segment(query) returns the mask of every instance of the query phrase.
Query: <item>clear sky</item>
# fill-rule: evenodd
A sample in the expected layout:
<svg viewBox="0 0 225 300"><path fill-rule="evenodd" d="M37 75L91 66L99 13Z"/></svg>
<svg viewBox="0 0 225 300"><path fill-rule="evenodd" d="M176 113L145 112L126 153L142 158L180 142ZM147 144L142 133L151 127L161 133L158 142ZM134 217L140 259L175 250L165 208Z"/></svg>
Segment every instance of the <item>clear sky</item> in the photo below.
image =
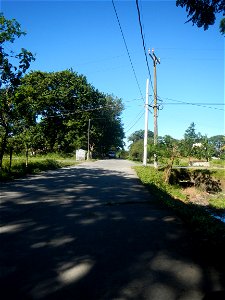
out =
<svg viewBox="0 0 225 300"><path fill-rule="evenodd" d="M23 47L36 54L36 61L32 63L31 70L38 70L50 72L63 70L71 68L75 71L86 76L89 83L102 92L114 95L122 99L125 107L122 117L125 132L127 136L140 129L144 129L144 109L146 80L149 76L143 50L137 11L135 1L115 1L115 5L133 65L138 82L137 84L124 43L113 7L112 1L24 1L17 0L11 1L1 0L1 10L8 19L14 18L21 24L21 28L27 32L26 36L21 38L10 47L13 50L19 47ZM139 0L140 9L146 48L155 49L155 53L161 62L157 67L158 95L163 101L158 119L158 131L161 136L168 134L176 138L181 138L191 122L195 122L197 132L210 136L224 134L224 112L225 94L224 85L225 80L224 67L225 49L224 38L219 32L219 21L221 16L218 16L216 24L205 31L189 23L185 24L187 17L185 9L177 8L174 1L149 1ZM149 115L149 129L153 131L153 116L151 108ZM151 59L148 55L152 84L153 82L153 64ZM150 95L154 94L150 84Z"/></svg>

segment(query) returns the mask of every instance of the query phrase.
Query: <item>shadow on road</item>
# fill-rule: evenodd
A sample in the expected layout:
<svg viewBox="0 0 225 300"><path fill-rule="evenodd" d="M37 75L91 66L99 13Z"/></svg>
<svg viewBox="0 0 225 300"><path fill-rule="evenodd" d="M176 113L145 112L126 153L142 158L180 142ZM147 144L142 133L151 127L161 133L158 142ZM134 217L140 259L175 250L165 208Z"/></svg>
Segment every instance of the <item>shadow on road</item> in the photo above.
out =
<svg viewBox="0 0 225 300"><path fill-rule="evenodd" d="M2 185L0 258L1 264L1 294L4 300L11 299L63 299L67 300L82 299L193 299L220 299L219 296L224 296L225 278L224 265L215 265L206 252L202 252L197 243L180 220L170 211L155 204L151 195L141 186L136 178L129 177L126 173L95 168L89 168L84 166L75 168L49 172L45 174L16 181Z"/></svg>

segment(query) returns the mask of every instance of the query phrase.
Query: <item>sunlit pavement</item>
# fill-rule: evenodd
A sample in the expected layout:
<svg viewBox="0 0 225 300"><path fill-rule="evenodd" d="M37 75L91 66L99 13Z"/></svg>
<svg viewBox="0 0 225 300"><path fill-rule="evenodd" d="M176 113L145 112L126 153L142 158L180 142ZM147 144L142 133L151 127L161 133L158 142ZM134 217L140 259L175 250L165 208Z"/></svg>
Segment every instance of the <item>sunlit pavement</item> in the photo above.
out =
<svg viewBox="0 0 225 300"><path fill-rule="evenodd" d="M202 247L181 220L169 210L156 204L157 199L150 195L139 182L130 162L121 160L105 160L81 164L77 166L49 172L1 185L1 236L0 247L1 273L1 299L61 299L65 300L96 299L148 299L152 300L197 299L225 299L225 261L216 262L207 249Z"/></svg>

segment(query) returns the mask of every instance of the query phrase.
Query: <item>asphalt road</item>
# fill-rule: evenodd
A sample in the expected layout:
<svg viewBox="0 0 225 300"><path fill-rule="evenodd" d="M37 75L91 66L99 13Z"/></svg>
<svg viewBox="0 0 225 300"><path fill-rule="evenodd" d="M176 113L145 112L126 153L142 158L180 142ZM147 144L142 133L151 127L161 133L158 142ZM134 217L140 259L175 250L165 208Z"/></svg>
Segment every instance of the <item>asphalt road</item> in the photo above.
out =
<svg viewBox="0 0 225 300"><path fill-rule="evenodd" d="M170 210L157 204L155 199L139 182L130 162L121 160L105 160L81 164L77 166L48 172L1 185L0 221L1 225L0 256L0 297L4 300L12 299L21 300L34 299L53 300L87 300L104 299L131 300L135 299L166 300L225 299L225 269L224 260L218 263L205 247L203 248L182 221Z"/></svg>

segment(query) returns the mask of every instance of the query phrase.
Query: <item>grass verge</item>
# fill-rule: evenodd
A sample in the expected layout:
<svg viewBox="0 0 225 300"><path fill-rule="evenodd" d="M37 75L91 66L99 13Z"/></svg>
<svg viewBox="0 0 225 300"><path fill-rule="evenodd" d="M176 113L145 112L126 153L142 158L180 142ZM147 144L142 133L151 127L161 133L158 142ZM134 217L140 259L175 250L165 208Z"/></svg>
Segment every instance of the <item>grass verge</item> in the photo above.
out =
<svg viewBox="0 0 225 300"><path fill-rule="evenodd" d="M34 157L30 158L27 167L26 166L25 161L25 157L20 157L13 158L13 162L11 168L9 168L9 162L7 158L3 162L3 166L1 170L0 171L0 181L5 181L12 180L16 178L20 178L25 176L29 174L37 174L43 171L52 170L58 169L59 168L77 164L77 163L74 159L70 158L66 159L67 158L57 157L54 158L46 156Z"/></svg>
<svg viewBox="0 0 225 300"><path fill-rule="evenodd" d="M151 167L137 166L133 168L136 170L138 176L143 184L149 189L151 193L157 196L156 201L171 208L186 222L192 229L202 237L202 240L209 241L215 246L220 246L225 249L225 224L218 220L213 217L207 209L195 204L191 203L187 201L185 196L182 192L182 188L176 185L172 185L166 184L163 180L163 171L157 170ZM215 197L214 202L218 203L213 206L217 205L221 208L223 204L217 204L220 203L224 203L221 198L218 202Z"/></svg>

